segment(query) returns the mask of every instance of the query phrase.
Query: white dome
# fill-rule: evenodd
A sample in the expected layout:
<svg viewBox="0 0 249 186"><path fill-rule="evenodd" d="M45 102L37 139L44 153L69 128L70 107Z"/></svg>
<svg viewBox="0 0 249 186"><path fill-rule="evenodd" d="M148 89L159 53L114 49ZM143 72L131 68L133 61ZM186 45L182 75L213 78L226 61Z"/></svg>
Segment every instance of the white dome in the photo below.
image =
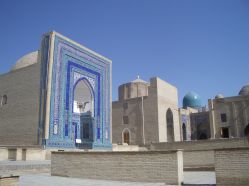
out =
<svg viewBox="0 0 249 186"><path fill-rule="evenodd" d="M223 94L219 94L215 96L215 100L216 99L224 98Z"/></svg>
<svg viewBox="0 0 249 186"><path fill-rule="evenodd" d="M135 83L144 83L148 84L149 83L145 81L139 78L141 77L137 76L137 79L136 79L130 82Z"/></svg>
<svg viewBox="0 0 249 186"><path fill-rule="evenodd" d="M38 57L38 51L34 51L36 52L32 52L28 54L27 54L18 60L17 61L13 67L12 66L11 71L15 71L15 70L23 68L31 65L37 63Z"/></svg>

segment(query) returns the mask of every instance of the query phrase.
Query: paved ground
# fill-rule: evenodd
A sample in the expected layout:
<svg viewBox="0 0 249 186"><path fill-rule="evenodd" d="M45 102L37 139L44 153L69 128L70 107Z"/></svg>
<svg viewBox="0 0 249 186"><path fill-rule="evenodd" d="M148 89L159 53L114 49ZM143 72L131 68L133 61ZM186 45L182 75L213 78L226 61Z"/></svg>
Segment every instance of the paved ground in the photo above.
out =
<svg viewBox="0 0 249 186"><path fill-rule="evenodd" d="M45 175L24 175L19 178L19 186L67 186L71 185L74 186L165 186L165 184L163 183L144 183L126 182L115 181L97 180L81 179L73 178L69 178L53 176Z"/></svg>
<svg viewBox="0 0 249 186"><path fill-rule="evenodd" d="M38 174L36 175L24 175L20 177L19 182L20 186L34 186L32 185L41 186L66 186L70 185L77 186L128 186L162 186L166 184L162 183L146 183L122 182L116 181L96 180L84 179L70 178L51 176L47 174ZM193 185L197 186L198 185L215 185L215 173L213 172L184 172L184 185L188 186Z"/></svg>
<svg viewBox="0 0 249 186"><path fill-rule="evenodd" d="M202 171L194 172L190 171L192 172L186 172L185 170L184 175L184 184L216 184L215 172L213 171Z"/></svg>
<svg viewBox="0 0 249 186"><path fill-rule="evenodd" d="M50 176L50 167L51 161L0 161L0 177L2 177L1 182L6 181L10 175L19 176L20 186L34 186L32 185L41 186L66 186L70 185L81 186L93 186L91 185L98 186L159 186L166 185L163 183L145 183L123 182L115 181L95 180L81 179L73 178L55 177ZM188 186L193 185L197 186L198 185L215 185L216 182L215 177L215 171L184 171L184 185Z"/></svg>

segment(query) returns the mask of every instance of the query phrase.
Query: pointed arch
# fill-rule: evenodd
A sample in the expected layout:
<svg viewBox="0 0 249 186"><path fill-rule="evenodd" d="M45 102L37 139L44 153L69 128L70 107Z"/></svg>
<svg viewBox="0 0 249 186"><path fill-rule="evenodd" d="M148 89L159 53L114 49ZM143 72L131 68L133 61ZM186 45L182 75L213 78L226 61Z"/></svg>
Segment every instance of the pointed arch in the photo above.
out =
<svg viewBox="0 0 249 186"><path fill-rule="evenodd" d="M122 132L122 143L125 143L130 144L130 134L131 134L129 129L127 128L125 128Z"/></svg>
<svg viewBox="0 0 249 186"><path fill-rule="evenodd" d="M78 79L75 83L73 87L73 102L72 108L73 112L77 112L80 110L77 110L77 103L81 103L85 110L86 105L87 106L86 110L91 112L93 117L95 113L94 110L94 92L93 88L88 80L85 77L81 77L83 78Z"/></svg>
<svg viewBox="0 0 249 186"><path fill-rule="evenodd" d="M174 122L173 113L171 109L169 107L166 113L166 118L167 134L167 142L173 142L174 140Z"/></svg>
<svg viewBox="0 0 249 186"><path fill-rule="evenodd" d="M187 139L187 135L186 124L184 122L182 125L182 132L183 140L185 141Z"/></svg>

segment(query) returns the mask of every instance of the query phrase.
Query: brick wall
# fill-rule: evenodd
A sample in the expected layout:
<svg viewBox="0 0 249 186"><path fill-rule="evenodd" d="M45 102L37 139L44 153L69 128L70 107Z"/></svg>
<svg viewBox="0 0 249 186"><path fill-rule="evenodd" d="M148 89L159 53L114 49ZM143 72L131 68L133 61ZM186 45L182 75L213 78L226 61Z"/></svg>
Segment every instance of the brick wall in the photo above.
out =
<svg viewBox="0 0 249 186"><path fill-rule="evenodd" d="M24 147L26 146L20 147L10 146L8 147L0 147L0 161L6 160L10 160L10 158L13 160L22 160L31 161L49 160L51 159L50 155L51 153L51 149L44 149L41 147L33 148L35 147Z"/></svg>
<svg viewBox="0 0 249 186"><path fill-rule="evenodd" d="M169 143L152 143L150 147L151 150L175 150L179 149L188 150L211 150L223 148L245 147L247 147L249 144L249 143L244 140L245 139L233 138L230 139L213 139L194 141L185 141Z"/></svg>
<svg viewBox="0 0 249 186"><path fill-rule="evenodd" d="M8 149L6 148L1 148L0 146L0 161L7 160L8 160Z"/></svg>
<svg viewBox="0 0 249 186"><path fill-rule="evenodd" d="M182 149L183 151L183 160L184 168L205 168L209 167L210 168L214 167L214 150L217 149L224 148L228 148L247 147L249 144L243 139L237 139L233 138L235 139L213 139L197 141L185 141L169 143L157 143L151 144L150 149L153 150L173 150Z"/></svg>
<svg viewBox="0 0 249 186"><path fill-rule="evenodd" d="M163 151L159 152L149 151L139 152L52 152L51 165L51 174L55 176L60 176L93 179L113 180L122 181L149 182L161 182L169 184L180 184L183 180L182 151Z"/></svg>
<svg viewBox="0 0 249 186"><path fill-rule="evenodd" d="M184 168L196 168L213 167L214 165L214 151L212 150L209 150L205 151L184 151L183 154L183 160Z"/></svg>
<svg viewBox="0 0 249 186"><path fill-rule="evenodd" d="M5 176L9 176L13 175L14 176L18 176L27 174L46 173L50 173L51 168L51 164L50 161L4 161L0 162L0 177Z"/></svg>
<svg viewBox="0 0 249 186"><path fill-rule="evenodd" d="M1 75L0 76L0 100L3 95L7 95L7 104L0 107L0 145L37 145L39 110L39 104L40 72L40 68L39 64L34 64L34 65Z"/></svg>
<svg viewBox="0 0 249 186"><path fill-rule="evenodd" d="M229 185L234 186L236 185L241 186L248 186L249 184L249 148L247 147L248 148L243 148L223 149L215 150L215 162L216 180L217 186Z"/></svg>

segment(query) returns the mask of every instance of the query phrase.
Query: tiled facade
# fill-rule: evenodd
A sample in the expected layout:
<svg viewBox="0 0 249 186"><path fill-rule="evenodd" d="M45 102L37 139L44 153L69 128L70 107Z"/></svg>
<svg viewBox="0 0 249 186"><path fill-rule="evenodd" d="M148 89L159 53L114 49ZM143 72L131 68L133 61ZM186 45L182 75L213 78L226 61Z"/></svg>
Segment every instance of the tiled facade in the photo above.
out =
<svg viewBox="0 0 249 186"><path fill-rule="evenodd" d="M92 93L94 98L94 111L92 119L93 135L91 141L83 141L86 148L93 148L98 147L100 148L111 147L111 120L110 116L111 112L110 108L111 98L111 61L87 49L57 33L53 32L44 36L43 43L45 44L41 50L42 56L46 56L45 53L49 56L48 60L43 67L42 72L48 76L44 81L48 82L47 84L43 83L44 86L41 92L47 90L44 101L46 104L45 115L43 114L41 118L45 117L45 127L46 147L52 147L75 148L75 139L77 135L75 132L76 128L80 128L79 118L73 111L74 89L79 81L85 81ZM48 38L50 44L46 46L47 40Z"/></svg>
<svg viewBox="0 0 249 186"><path fill-rule="evenodd" d="M34 52L26 55L17 62L10 72L0 76L0 97L6 96L5 104L1 99L0 118L1 116L0 124L1 128L0 133L1 145L44 145L48 148L74 148L78 147L85 148L111 148L112 129L111 120L111 66L112 62L108 59L63 36L55 32L51 32L43 36L39 52ZM73 111L75 86L80 82L84 82L91 93L93 108L91 115L81 119L83 116ZM76 144L76 139L81 137L82 130L85 124L81 121L89 122L90 137L82 140L80 144Z"/></svg>

